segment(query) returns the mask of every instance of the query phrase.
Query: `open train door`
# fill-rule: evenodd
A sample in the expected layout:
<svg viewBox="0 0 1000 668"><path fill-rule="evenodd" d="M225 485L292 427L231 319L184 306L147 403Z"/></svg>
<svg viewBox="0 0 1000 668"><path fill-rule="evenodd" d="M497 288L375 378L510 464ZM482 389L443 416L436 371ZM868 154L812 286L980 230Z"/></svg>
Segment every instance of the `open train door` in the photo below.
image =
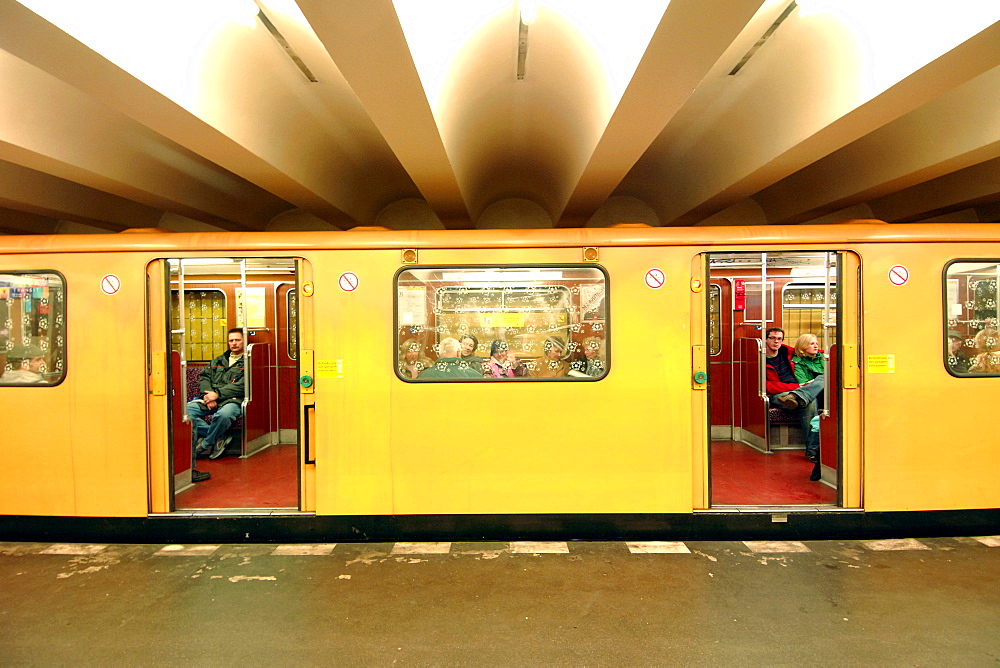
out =
<svg viewBox="0 0 1000 668"><path fill-rule="evenodd" d="M311 347L311 301L299 298L306 283L312 284L309 263L291 257L187 257L162 258L148 264L149 446L150 512L159 513L178 511L221 514L246 511L301 512L310 507L303 392L310 383L311 356L303 363L303 336ZM243 394L226 402L238 408L234 421L215 438L214 415L202 423L189 406L213 407L205 402L198 384L206 371L218 367L225 360L228 377L243 385Z"/></svg>
<svg viewBox="0 0 1000 668"><path fill-rule="evenodd" d="M859 302L858 255L847 251L782 250L772 251L711 253L702 255L694 268L692 285L699 281L698 302L703 325L696 328L702 337L695 349L693 387L698 391L700 377L708 394L703 493L694 498L704 507L755 506L860 507L860 491ZM810 333L816 336L826 370L813 386L822 389L817 400L817 420L802 419L806 412L783 410L767 393L767 362L781 344L793 346ZM819 467L805 457L808 438L819 438Z"/></svg>

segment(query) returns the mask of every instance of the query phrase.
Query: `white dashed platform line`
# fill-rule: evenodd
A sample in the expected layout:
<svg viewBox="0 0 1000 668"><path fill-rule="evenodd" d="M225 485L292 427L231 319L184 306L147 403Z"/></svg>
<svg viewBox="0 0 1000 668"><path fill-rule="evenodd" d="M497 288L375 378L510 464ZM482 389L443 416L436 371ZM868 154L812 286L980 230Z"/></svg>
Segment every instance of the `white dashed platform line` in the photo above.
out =
<svg viewBox="0 0 1000 668"><path fill-rule="evenodd" d="M509 542L509 549L512 554L565 554L569 553L568 543L564 542L557 542L553 541L549 542L519 541L521 542Z"/></svg>
<svg viewBox="0 0 1000 668"><path fill-rule="evenodd" d="M274 556L329 556L337 544L289 544L287 545L279 545L270 553Z"/></svg>
<svg viewBox="0 0 1000 668"><path fill-rule="evenodd" d="M451 542L396 542L391 550L391 554L449 554L451 547Z"/></svg>
<svg viewBox="0 0 1000 668"><path fill-rule="evenodd" d="M219 549L220 545L166 545L153 555L156 556L207 556L212 554Z"/></svg>
<svg viewBox="0 0 1000 668"><path fill-rule="evenodd" d="M742 541L753 553L794 553L811 552L810 548L801 542L795 541Z"/></svg>
<svg viewBox="0 0 1000 668"><path fill-rule="evenodd" d="M54 544L39 552L40 554L61 555L88 555L100 553L107 548L107 545L66 544Z"/></svg>
<svg viewBox="0 0 1000 668"><path fill-rule="evenodd" d="M649 541L645 542L627 542L626 545L632 554L690 554L690 549L682 542L660 541Z"/></svg>
<svg viewBox="0 0 1000 668"><path fill-rule="evenodd" d="M1000 536L981 536L977 537L972 537L977 541L989 547L1000 547Z"/></svg>
<svg viewBox="0 0 1000 668"><path fill-rule="evenodd" d="M870 550L877 551L893 551L916 550L930 550L931 548L915 539L885 539L883 540L867 540L859 541L863 546Z"/></svg>

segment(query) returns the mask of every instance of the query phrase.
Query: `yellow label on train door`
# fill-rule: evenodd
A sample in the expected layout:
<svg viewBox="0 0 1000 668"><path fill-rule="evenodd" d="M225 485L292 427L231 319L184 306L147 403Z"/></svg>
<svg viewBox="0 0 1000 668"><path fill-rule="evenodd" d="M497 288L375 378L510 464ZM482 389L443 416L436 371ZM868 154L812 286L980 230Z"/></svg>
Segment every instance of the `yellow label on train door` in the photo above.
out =
<svg viewBox="0 0 1000 668"><path fill-rule="evenodd" d="M867 371L870 373L894 373L895 369L895 363L894 354L887 354L883 355L867 355Z"/></svg>

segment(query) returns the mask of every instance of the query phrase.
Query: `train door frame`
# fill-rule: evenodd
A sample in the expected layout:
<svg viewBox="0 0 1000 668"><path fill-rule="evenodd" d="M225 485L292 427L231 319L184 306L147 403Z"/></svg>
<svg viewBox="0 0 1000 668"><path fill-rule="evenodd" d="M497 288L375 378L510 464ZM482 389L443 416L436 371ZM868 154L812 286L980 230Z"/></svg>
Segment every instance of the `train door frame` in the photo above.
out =
<svg viewBox="0 0 1000 668"><path fill-rule="evenodd" d="M836 453L831 457L829 450L822 458L824 480L835 483L837 490L837 508L861 508L861 432L860 351L861 332L860 321L861 303L860 258L856 252L848 249L833 250L819 249L743 249L726 253L717 251L700 253L695 259L692 276L693 298L693 332L697 331L701 336L693 336L695 375L692 388L701 391L702 400L696 402L704 418L704 437L697 446L695 461L704 461L704 467L695 478L695 509L710 509L721 505L712 503L712 376L710 323L711 311L711 288L713 277L710 265L712 256L740 253L759 254L762 258L762 278L756 279L765 285L772 277L766 273L766 253L779 253L789 256L795 253L825 253L829 257L834 256L838 268L836 325L837 329L837 349L838 382L835 394L839 411L833 433L826 424L823 432L824 444L835 435L837 444ZM760 345L762 349L768 324L764 322L767 307L766 298L761 303ZM708 382L701 385L697 382L698 370L703 371ZM723 304L718 316L720 323L727 305ZM730 336L735 340L735 323L730 329ZM763 378L763 358L759 372ZM775 313L781 304L774 304Z"/></svg>
<svg viewBox="0 0 1000 668"><path fill-rule="evenodd" d="M173 337L185 335L172 328L171 290L191 290L183 278L185 262L202 263L211 258L190 254L178 254L171 257L156 258L147 264L147 340L149 379L149 399L147 406L149 449L149 508L151 514L178 512L174 495L185 484L174 477L175 457L183 457L174 425L179 411L183 411L185 394L183 366L178 372ZM281 340L277 333L267 332L269 321L263 326L248 326L249 314L256 308L267 314L277 329L281 304L278 299L280 281L274 281L273 304L264 299L252 304L248 290L247 263L278 261L289 263L275 272L294 271L289 276L299 296L304 285L311 285L312 267L304 258L284 255L238 257L226 254L216 254L212 257L239 263L239 279L232 289L233 302L228 309L235 312L235 326L243 326L245 335L262 333L275 338L270 342L276 349ZM303 408L312 389L302 382L303 356L307 345L312 351L312 315L311 300L298 299L297 328L298 359L294 366L295 391L298 405L294 437L298 453L295 462L297 487L294 493L295 507L282 504L282 512L309 512L315 505L315 495L311 488L313 477L306 473L313 467L308 464L303 441ZM279 510L270 506L243 505L202 510L194 509L199 514L227 514L258 510ZM277 374L278 355L268 350L264 377ZM287 443L288 432L276 422L267 428L278 435L278 442ZM267 400L269 414L277 415L277 408L271 411L270 404L279 402L276 396ZM256 342L247 338L247 351ZM181 298L178 311L183 312L184 306ZM311 378L311 351L308 357ZM253 391L248 384L247 397ZM269 387L278 388L274 382Z"/></svg>

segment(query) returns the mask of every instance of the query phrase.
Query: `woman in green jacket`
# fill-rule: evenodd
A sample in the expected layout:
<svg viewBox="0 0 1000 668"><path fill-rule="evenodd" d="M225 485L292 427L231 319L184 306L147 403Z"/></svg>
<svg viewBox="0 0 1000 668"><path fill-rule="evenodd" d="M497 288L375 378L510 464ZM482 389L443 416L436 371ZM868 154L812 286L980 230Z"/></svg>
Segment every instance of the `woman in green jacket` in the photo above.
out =
<svg viewBox="0 0 1000 668"><path fill-rule="evenodd" d="M824 361L823 356L820 352L817 337L809 332L799 336L796 343L792 360L794 367L794 375L799 383L804 384L824 373Z"/></svg>

